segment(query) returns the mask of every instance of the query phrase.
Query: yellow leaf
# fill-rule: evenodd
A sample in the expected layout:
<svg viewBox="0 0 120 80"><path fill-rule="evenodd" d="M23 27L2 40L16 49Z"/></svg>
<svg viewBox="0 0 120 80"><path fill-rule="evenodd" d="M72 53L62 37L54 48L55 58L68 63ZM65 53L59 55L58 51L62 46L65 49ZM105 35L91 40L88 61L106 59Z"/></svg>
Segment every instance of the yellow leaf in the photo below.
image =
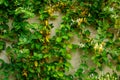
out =
<svg viewBox="0 0 120 80"><path fill-rule="evenodd" d="M63 62L63 58L61 57L60 56L59 63L62 63Z"/></svg>
<svg viewBox="0 0 120 80"><path fill-rule="evenodd" d="M45 25L48 26L48 20L45 20Z"/></svg>
<svg viewBox="0 0 120 80"><path fill-rule="evenodd" d="M35 67L39 66L38 65L38 62L36 60L34 63Z"/></svg>
<svg viewBox="0 0 120 80"><path fill-rule="evenodd" d="M104 45L107 43L103 42L101 44L102 46L106 46Z"/></svg>
<svg viewBox="0 0 120 80"><path fill-rule="evenodd" d="M80 15L85 16L86 12L87 11L84 11L80 13L82 14Z"/></svg>
<svg viewBox="0 0 120 80"><path fill-rule="evenodd" d="M99 48L99 52L102 52L103 50L103 45L101 44Z"/></svg>
<svg viewBox="0 0 120 80"><path fill-rule="evenodd" d="M64 60L59 60L59 63L62 63L63 61Z"/></svg>
<svg viewBox="0 0 120 80"><path fill-rule="evenodd" d="M83 18L79 18L77 21L79 26L80 24L81 26L81 22L82 23L84 19Z"/></svg>
<svg viewBox="0 0 120 80"><path fill-rule="evenodd" d="M87 21L87 19L85 17L84 20L85 24Z"/></svg>
<svg viewBox="0 0 120 80"><path fill-rule="evenodd" d="M120 56L118 56L118 60L120 61Z"/></svg>
<svg viewBox="0 0 120 80"><path fill-rule="evenodd" d="M49 36L46 36L46 42L49 42Z"/></svg>
<svg viewBox="0 0 120 80"><path fill-rule="evenodd" d="M95 52L97 50L99 46L98 47L98 43L96 43L94 47Z"/></svg>
<svg viewBox="0 0 120 80"><path fill-rule="evenodd" d="M49 8L48 11L48 12L51 17L54 11L54 9L53 8Z"/></svg>
<svg viewBox="0 0 120 80"><path fill-rule="evenodd" d="M40 31L41 34L43 34L43 31Z"/></svg>
<svg viewBox="0 0 120 80"><path fill-rule="evenodd" d="M27 72L25 71L24 70L22 75L26 77L27 77Z"/></svg>
<svg viewBox="0 0 120 80"><path fill-rule="evenodd" d="M46 31L46 34L49 35L50 35L50 31Z"/></svg>
<svg viewBox="0 0 120 80"><path fill-rule="evenodd" d="M120 29L120 18L116 18L118 19L115 19L115 22L114 27L118 29L119 27Z"/></svg>

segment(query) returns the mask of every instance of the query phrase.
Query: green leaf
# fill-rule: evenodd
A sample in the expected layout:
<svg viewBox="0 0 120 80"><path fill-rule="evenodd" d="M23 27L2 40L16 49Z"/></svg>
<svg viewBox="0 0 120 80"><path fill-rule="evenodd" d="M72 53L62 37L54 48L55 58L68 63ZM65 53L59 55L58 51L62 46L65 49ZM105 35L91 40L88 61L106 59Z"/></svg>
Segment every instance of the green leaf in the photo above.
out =
<svg viewBox="0 0 120 80"><path fill-rule="evenodd" d="M66 54L66 57L67 59L71 59L72 56L70 54Z"/></svg>
<svg viewBox="0 0 120 80"><path fill-rule="evenodd" d="M49 57L49 54L46 54L42 57L45 58Z"/></svg>
<svg viewBox="0 0 120 80"><path fill-rule="evenodd" d="M68 33L68 36L71 37L73 36L73 33Z"/></svg>
<svg viewBox="0 0 120 80"><path fill-rule="evenodd" d="M0 51L4 49L5 49L5 42L4 41L0 41Z"/></svg>
<svg viewBox="0 0 120 80"><path fill-rule="evenodd" d="M66 39L70 38L66 35L61 37L64 39Z"/></svg>
<svg viewBox="0 0 120 80"><path fill-rule="evenodd" d="M37 71L39 74L41 70L39 69L41 68L37 68Z"/></svg>
<svg viewBox="0 0 120 80"><path fill-rule="evenodd" d="M71 43L70 45L69 43L68 48L72 49L73 47Z"/></svg>
<svg viewBox="0 0 120 80"><path fill-rule="evenodd" d="M90 70L91 72L95 72L96 68L94 67L93 66Z"/></svg>
<svg viewBox="0 0 120 80"><path fill-rule="evenodd" d="M3 4L5 1L4 0L0 0L0 4Z"/></svg>
<svg viewBox="0 0 120 80"><path fill-rule="evenodd" d="M70 68L71 66L72 65L68 62L64 63L65 65L65 67Z"/></svg>
<svg viewBox="0 0 120 80"><path fill-rule="evenodd" d="M0 71L4 66L4 62L1 58L0 61Z"/></svg>
<svg viewBox="0 0 120 80"><path fill-rule="evenodd" d="M34 17L34 13L31 12L26 9L25 9L22 7L18 7L15 11L15 15L18 15L23 14L23 18L30 18Z"/></svg>
<svg viewBox="0 0 120 80"><path fill-rule="evenodd" d="M80 66L81 68L86 69L88 68L88 65L86 63L82 63Z"/></svg>
<svg viewBox="0 0 120 80"><path fill-rule="evenodd" d="M39 60L43 58L43 54L38 53L34 52L34 56L33 57L34 59L38 59Z"/></svg>
<svg viewBox="0 0 120 80"><path fill-rule="evenodd" d="M29 67L29 71L32 73L36 72L35 71L34 69L30 68Z"/></svg>
<svg viewBox="0 0 120 80"><path fill-rule="evenodd" d="M117 65L116 68L117 71L120 71L120 65Z"/></svg>
<svg viewBox="0 0 120 80"><path fill-rule="evenodd" d="M40 13L40 15L39 19L42 20L46 20L49 16L50 15L46 12L42 11L38 12Z"/></svg>
<svg viewBox="0 0 120 80"><path fill-rule="evenodd" d="M90 31L89 30L85 30L85 32L84 33L89 36L90 35Z"/></svg>
<svg viewBox="0 0 120 80"><path fill-rule="evenodd" d="M109 24L105 19L103 22L103 29L107 30L110 26Z"/></svg>
<svg viewBox="0 0 120 80"><path fill-rule="evenodd" d="M62 38L61 37L57 37L56 42L58 42L58 43L62 41Z"/></svg>
<svg viewBox="0 0 120 80"><path fill-rule="evenodd" d="M57 73L59 77L63 77L64 73L63 72L59 72Z"/></svg>
<svg viewBox="0 0 120 80"><path fill-rule="evenodd" d="M36 45L36 49L40 49L40 44L36 44L35 47Z"/></svg>

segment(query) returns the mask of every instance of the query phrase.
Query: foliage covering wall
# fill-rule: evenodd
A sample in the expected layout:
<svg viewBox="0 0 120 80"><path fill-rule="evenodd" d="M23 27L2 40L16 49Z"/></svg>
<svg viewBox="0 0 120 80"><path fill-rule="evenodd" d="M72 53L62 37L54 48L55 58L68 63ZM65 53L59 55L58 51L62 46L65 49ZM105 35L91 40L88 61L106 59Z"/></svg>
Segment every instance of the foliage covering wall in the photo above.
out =
<svg viewBox="0 0 120 80"><path fill-rule="evenodd" d="M0 0L0 51L5 50L10 61L10 64L6 63L2 60L0 60L1 65L0 66L0 79L8 80L11 75L15 77L16 80L76 80L101 80L106 79L115 80L119 80L118 77L119 75L115 72L112 74L108 73L104 75L100 76L97 74L96 69L102 70L104 65L106 65L114 71L113 66L114 64L118 72L120 69L120 5L120 0ZM80 57L81 63L79 68L74 75L67 75L66 73L70 69L71 65L68 60L72 58L70 53L77 49L83 50L84 54ZM57 27L52 24L49 24L49 20L54 20L58 17L53 13L57 11L62 14L62 22L59 27L56 31L56 35L50 38L50 33L52 28ZM90 36L91 32L86 28L91 26L95 28L97 32L94 38ZM80 45L76 45L71 43L71 41L75 34L80 40ZM38 16L40 23L30 23L26 20ZM97 65L92 67L92 68L88 66L89 59ZM9 20L13 20L11 29L7 24ZM11 46L6 47L6 43L11 43Z"/></svg>

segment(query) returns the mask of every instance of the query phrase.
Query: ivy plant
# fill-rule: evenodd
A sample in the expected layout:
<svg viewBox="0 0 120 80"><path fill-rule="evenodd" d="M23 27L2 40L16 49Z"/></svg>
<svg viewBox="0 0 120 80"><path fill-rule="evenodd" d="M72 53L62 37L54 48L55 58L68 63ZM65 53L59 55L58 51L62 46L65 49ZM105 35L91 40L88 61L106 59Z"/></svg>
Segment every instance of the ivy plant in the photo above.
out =
<svg viewBox="0 0 120 80"><path fill-rule="evenodd" d="M120 8L120 4L119 0L39 0L41 1L35 0L0 0L0 52L5 51L10 63L7 63L0 59L0 80L9 80L12 75L15 80L76 80L74 79L81 80L119 80L117 72L120 71L120 28L120 11L119 13ZM77 71L73 74L66 74L72 66L69 61L72 57L71 52L77 50L75 49L81 50L85 53L81 54L80 62L81 62ZM54 20L58 17L53 12L58 12L63 15L61 24L59 26L60 28L56 30L56 34L51 38L51 29L57 26L49 23L50 20ZM108 73L101 75L95 70L104 71L104 66L108 66L114 71L112 74ZM38 17L40 23L34 23L36 22L31 23L27 20L34 17ZM80 44L75 44L71 42L75 34L79 40L80 38ZM91 37L92 33L89 29L89 27L94 28L96 32L95 37ZM89 66L89 61L90 61L96 66ZM9 21L12 21L11 28L8 24ZM10 46L6 46L7 43L10 43Z"/></svg>

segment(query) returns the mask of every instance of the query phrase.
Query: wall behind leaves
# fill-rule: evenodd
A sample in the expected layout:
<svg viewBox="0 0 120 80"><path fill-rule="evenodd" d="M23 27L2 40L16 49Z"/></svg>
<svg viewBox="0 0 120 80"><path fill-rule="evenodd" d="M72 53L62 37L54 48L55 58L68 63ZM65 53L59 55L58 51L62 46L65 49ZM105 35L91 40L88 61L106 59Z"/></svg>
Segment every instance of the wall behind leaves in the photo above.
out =
<svg viewBox="0 0 120 80"><path fill-rule="evenodd" d="M120 8L120 4L119 0L102 0L98 1L94 0L89 1L89 0L83 1L85 0L48 0L41 1L31 0L21 0L23 1L15 0L9 0L11 1L4 0L0 0L0 7L1 8L0 15L0 52L1 50L0 57L0 79L4 79L8 80L10 79L14 80L18 79L29 80L98 80L108 79L113 80L119 80L119 76L120 64L119 66L120 58L120 18L120 14L119 10Z"/></svg>

